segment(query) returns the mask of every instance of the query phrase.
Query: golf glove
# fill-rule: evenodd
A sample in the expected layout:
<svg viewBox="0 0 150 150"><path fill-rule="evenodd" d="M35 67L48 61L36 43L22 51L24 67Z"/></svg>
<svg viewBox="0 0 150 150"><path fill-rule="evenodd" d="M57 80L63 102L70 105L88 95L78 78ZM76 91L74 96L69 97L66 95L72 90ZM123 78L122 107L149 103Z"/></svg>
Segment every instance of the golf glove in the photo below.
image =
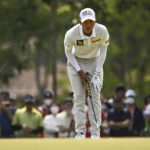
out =
<svg viewBox="0 0 150 150"><path fill-rule="evenodd" d="M95 71L91 80L91 85L93 85L95 90L95 91L100 92L102 84L101 86L101 83L100 78L98 73L96 72Z"/></svg>

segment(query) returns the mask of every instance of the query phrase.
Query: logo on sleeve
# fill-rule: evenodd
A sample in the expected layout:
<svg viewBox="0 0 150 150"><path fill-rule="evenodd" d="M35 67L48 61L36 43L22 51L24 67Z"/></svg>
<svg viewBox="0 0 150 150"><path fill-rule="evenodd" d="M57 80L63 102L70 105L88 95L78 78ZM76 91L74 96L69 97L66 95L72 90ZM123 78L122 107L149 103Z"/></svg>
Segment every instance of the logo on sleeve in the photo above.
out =
<svg viewBox="0 0 150 150"><path fill-rule="evenodd" d="M100 39L92 40L91 38L91 42L94 43L100 41L102 40Z"/></svg>
<svg viewBox="0 0 150 150"><path fill-rule="evenodd" d="M85 44L84 43L83 40L78 40L77 39L76 44L81 46Z"/></svg>
<svg viewBox="0 0 150 150"><path fill-rule="evenodd" d="M106 44L109 43L109 39L105 41Z"/></svg>

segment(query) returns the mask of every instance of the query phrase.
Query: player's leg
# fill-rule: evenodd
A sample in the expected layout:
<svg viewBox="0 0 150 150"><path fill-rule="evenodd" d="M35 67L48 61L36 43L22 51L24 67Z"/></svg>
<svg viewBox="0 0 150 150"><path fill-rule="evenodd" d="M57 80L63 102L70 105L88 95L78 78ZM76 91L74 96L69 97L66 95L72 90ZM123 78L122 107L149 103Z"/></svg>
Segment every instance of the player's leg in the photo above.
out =
<svg viewBox="0 0 150 150"><path fill-rule="evenodd" d="M85 87L83 85L79 75L76 71L74 67L70 64L68 64L68 73L70 81L74 95L74 110L75 126L75 130L77 134L83 133L85 136L86 129L86 125L85 127L86 121L85 104Z"/></svg>
<svg viewBox="0 0 150 150"><path fill-rule="evenodd" d="M95 134L98 138L100 136L100 132L101 118L101 106L100 95L100 91L95 91L94 86L92 85L90 86L92 98L91 101L92 99L94 109L97 122L98 123L96 123L93 110L90 100L89 98L88 101L88 106L89 112L88 110L89 116L89 118L91 126L90 131L91 131L91 135L95 136ZM91 60L87 63L89 71L89 78L91 79L95 70L95 69L97 65L97 60L95 59L96 60ZM103 79L103 72L102 70L101 76Z"/></svg>
<svg viewBox="0 0 150 150"><path fill-rule="evenodd" d="M88 99L88 107L89 111L88 109L90 123L91 125L90 132L91 130L91 135L99 137L100 136L100 132L101 118L101 106L100 97L100 93L95 92L94 88L91 86L92 99L91 99L93 103L94 110L93 110L90 99ZM94 115L94 112L92 111L95 111L95 115L96 117L97 123L96 123Z"/></svg>

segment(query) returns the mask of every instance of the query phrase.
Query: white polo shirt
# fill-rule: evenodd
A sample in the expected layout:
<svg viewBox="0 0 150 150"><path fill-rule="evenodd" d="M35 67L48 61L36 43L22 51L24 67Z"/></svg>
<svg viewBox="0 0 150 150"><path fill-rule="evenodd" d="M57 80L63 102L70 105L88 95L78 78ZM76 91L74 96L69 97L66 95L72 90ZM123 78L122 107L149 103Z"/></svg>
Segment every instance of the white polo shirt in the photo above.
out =
<svg viewBox="0 0 150 150"><path fill-rule="evenodd" d="M64 43L65 49L65 51L70 52L71 52L77 57L85 59L89 59L94 58L100 55L100 45L107 46L109 43L109 35L107 30L105 26L97 23L95 23L95 25L93 29L93 31L90 37L86 36L83 34L82 25L78 24L76 25L66 32Z"/></svg>

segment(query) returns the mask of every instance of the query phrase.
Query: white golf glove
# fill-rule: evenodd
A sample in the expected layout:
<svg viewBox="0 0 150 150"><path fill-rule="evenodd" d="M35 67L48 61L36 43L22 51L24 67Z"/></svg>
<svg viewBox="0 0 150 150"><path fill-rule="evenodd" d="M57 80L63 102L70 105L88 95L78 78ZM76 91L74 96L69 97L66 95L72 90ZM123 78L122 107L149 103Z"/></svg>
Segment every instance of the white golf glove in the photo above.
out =
<svg viewBox="0 0 150 150"><path fill-rule="evenodd" d="M95 86L94 87L95 91L100 92L102 85L102 83L101 83L99 74L96 72L95 71L91 80L91 85Z"/></svg>

